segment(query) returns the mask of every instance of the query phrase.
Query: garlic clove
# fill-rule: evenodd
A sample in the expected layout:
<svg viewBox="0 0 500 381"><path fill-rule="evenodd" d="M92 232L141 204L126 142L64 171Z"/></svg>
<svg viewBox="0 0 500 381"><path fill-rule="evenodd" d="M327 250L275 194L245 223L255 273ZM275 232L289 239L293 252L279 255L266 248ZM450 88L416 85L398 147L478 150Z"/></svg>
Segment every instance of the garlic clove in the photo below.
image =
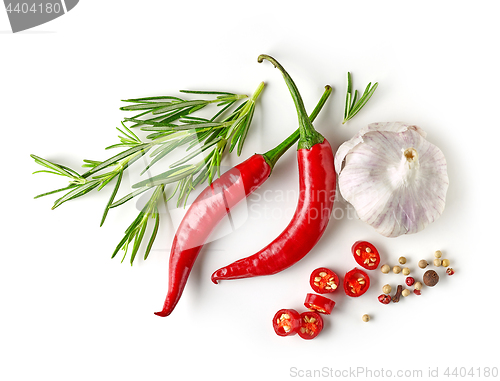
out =
<svg viewBox="0 0 500 381"><path fill-rule="evenodd" d="M339 189L342 197L354 207L360 219L373 227L381 234L388 237L396 237L403 234L411 234L420 231L440 216L444 210L448 181L446 161L442 151L425 139L425 133L418 127L397 122L372 124L360 132L347 147L352 147L347 151L337 152L337 157L342 158L344 162L339 174Z"/></svg>

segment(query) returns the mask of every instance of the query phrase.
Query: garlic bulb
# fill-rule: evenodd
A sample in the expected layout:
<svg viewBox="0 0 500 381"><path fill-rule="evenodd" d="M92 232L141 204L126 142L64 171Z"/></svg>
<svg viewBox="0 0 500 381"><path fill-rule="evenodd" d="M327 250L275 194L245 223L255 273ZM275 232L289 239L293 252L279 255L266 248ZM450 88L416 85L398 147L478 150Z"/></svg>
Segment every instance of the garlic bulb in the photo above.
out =
<svg viewBox="0 0 500 381"><path fill-rule="evenodd" d="M440 216L444 210L448 181L446 160L440 149L426 140L424 131L419 127L399 122L373 123L364 128L354 137L340 146L335 156L336 170L338 174L339 188L342 197L354 207L360 219L373 227L381 234L388 237L395 237L420 231Z"/></svg>

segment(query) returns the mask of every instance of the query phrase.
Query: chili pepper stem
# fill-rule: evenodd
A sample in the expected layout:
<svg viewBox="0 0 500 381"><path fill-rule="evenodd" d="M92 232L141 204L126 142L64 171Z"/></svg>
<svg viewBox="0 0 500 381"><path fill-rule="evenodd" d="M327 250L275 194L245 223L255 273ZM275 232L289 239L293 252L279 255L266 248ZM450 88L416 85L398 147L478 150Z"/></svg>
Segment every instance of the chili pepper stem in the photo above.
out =
<svg viewBox="0 0 500 381"><path fill-rule="evenodd" d="M264 157L272 169L278 160L300 137L300 129L298 129L276 147L263 154ZM321 98L313 111L309 117L311 124L316 118L322 109L331 94L332 90L331 86L325 85L325 90Z"/></svg>
<svg viewBox="0 0 500 381"><path fill-rule="evenodd" d="M316 144L324 142L324 137L314 129L312 123L308 117L302 98L294 82L290 76L281 65L281 64L272 57L267 55L260 55L257 62L261 63L265 59L272 63L282 74L292 96L295 106L296 106L299 122L300 139L298 145L298 149L311 149Z"/></svg>

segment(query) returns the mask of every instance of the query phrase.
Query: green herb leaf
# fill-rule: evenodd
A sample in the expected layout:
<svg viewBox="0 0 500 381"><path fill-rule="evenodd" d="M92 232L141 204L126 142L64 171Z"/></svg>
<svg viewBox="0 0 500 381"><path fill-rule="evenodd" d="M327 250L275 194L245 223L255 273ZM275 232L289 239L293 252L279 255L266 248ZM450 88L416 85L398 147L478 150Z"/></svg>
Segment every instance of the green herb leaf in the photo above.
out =
<svg viewBox="0 0 500 381"><path fill-rule="evenodd" d="M112 192L104 211L103 215L101 219L100 225L101 227L104 223L110 208L112 204L120 186L123 175L123 171L120 171L116 182L115 187Z"/></svg>
<svg viewBox="0 0 500 381"><path fill-rule="evenodd" d="M155 240L159 229L160 218L158 210L156 206L155 211L155 212L152 217L153 218L155 219L155 224L148 243L146 250L145 249L144 260L146 260L147 259L152 248L154 240Z"/></svg>
<svg viewBox="0 0 500 381"><path fill-rule="evenodd" d="M365 89L364 93L359 100L357 100L358 94L357 89L352 95L352 81L351 74L352 73L348 72L347 79L347 90L344 111L344 115L343 124L354 117L362 108L366 104L373 94L378 86L378 82L372 86L370 82Z"/></svg>

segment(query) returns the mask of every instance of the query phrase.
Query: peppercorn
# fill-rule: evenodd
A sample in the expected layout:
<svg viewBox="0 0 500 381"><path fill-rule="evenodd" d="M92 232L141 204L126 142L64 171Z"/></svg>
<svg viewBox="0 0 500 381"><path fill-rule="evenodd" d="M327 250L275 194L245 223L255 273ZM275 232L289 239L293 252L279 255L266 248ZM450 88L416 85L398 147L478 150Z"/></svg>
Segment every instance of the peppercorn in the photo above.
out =
<svg viewBox="0 0 500 381"><path fill-rule="evenodd" d="M423 278L424 284L430 287L432 287L436 285L439 281L439 275L433 270L427 270L424 274Z"/></svg>
<svg viewBox="0 0 500 381"><path fill-rule="evenodd" d="M419 282L417 282L414 284L414 288L417 290L421 290L422 288L422 283L418 281Z"/></svg>
<svg viewBox="0 0 500 381"><path fill-rule="evenodd" d="M412 277L407 277L405 281L405 282L408 286L412 286L415 282L415 279Z"/></svg>
<svg viewBox="0 0 500 381"><path fill-rule="evenodd" d="M392 290L392 287L388 284L387 284L383 286L382 290L384 294L390 294Z"/></svg>
<svg viewBox="0 0 500 381"><path fill-rule="evenodd" d="M442 263L441 259L436 258L433 262L434 266L439 267L440 267Z"/></svg>
<svg viewBox="0 0 500 381"><path fill-rule="evenodd" d="M362 319L364 322L368 322L370 320L370 316L368 314L364 314L362 317Z"/></svg>
<svg viewBox="0 0 500 381"><path fill-rule="evenodd" d="M401 267L399 266L395 266L393 267L393 271L395 274L399 274L401 271Z"/></svg>
<svg viewBox="0 0 500 381"><path fill-rule="evenodd" d="M450 267L451 268L447 268L446 273L449 275L453 275L455 273L453 269Z"/></svg>
<svg viewBox="0 0 500 381"><path fill-rule="evenodd" d="M409 291L411 290L405 289L402 291L402 295L405 297L409 296L411 292Z"/></svg>
<svg viewBox="0 0 500 381"><path fill-rule="evenodd" d="M390 266L386 264L384 264L381 268L382 273L386 274L389 273L390 269Z"/></svg>
<svg viewBox="0 0 500 381"><path fill-rule="evenodd" d="M423 269L425 269L427 267L428 263L426 260L423 259L418 262L418 266Z"/></svg>
<svg viewBox="0 0 500 381"><path fill-rule="evenodd" d="M414 294L419 295L421 295L421 293L420 289L414 289Z"/></svg>
<svg viewBox="0 0 500 381"><path fill-rule="evenodd" d="M403 276L404 275L406 276L410 274L410 269L406 267L402 269Z"/></svg>
<svg viewBox="0 0 500 381"><path fill-rule="evenodd" d="M450 265L450 261L447 259L443 259L441 264L442 264L443 267L448 267Z"/></svg>
<svg viewBox="0 0 500 381"><path fill-rule="evenodd" d="M442 254L443 253L439 250L438 250L436 251L435 252L435 258L437 258L437 259L441 258Z"/></svg>
<svg viewBox="0 0 500 381"><path fill-rule="evenodd" d="M401 256L398 261L399 261L400 264L405 264L407 260L406 259L404 256Z"/></svg>

